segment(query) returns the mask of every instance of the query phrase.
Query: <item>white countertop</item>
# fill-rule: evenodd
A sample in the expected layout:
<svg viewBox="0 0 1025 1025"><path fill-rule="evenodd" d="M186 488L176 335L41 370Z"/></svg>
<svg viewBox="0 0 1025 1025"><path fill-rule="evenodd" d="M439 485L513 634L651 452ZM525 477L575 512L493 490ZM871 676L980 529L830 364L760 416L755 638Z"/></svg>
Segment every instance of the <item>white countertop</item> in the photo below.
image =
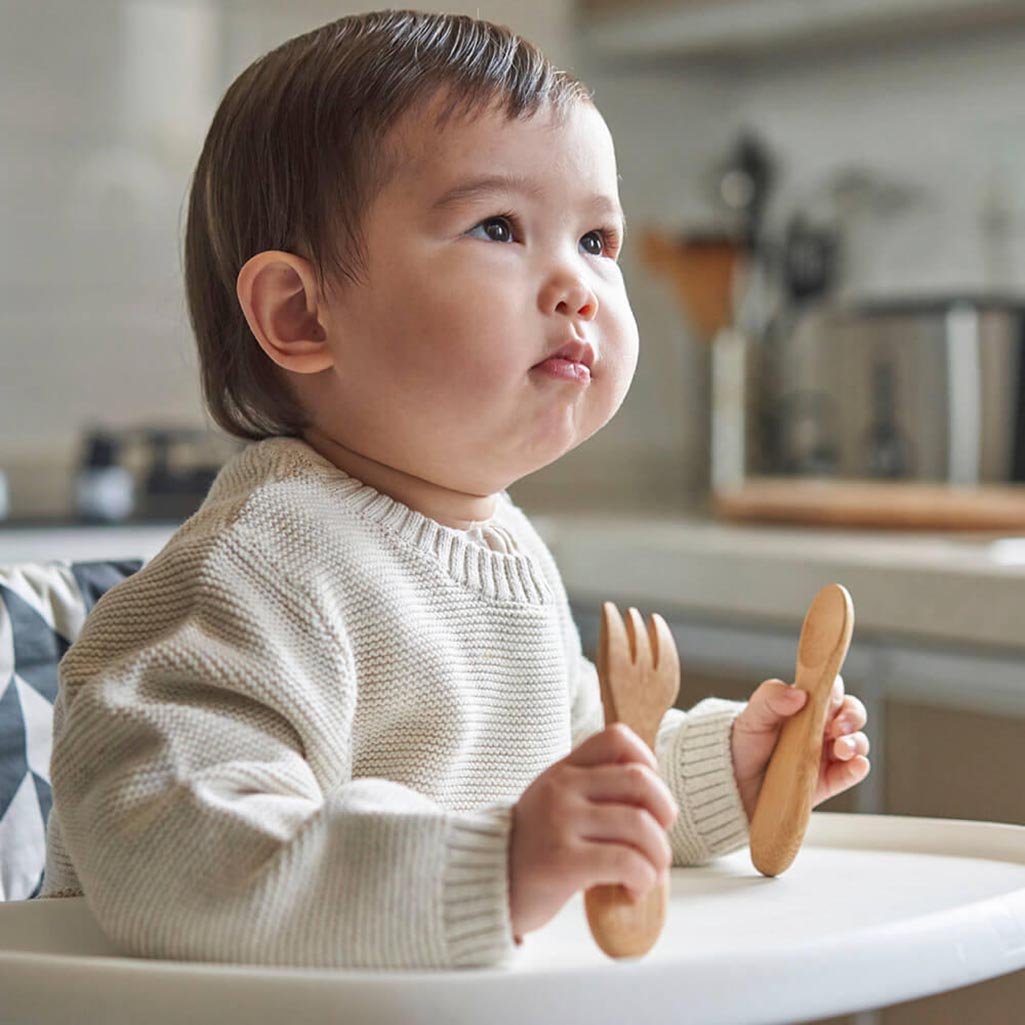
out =
<svg viewBox="0 0 1025 1025"><path fill-rule="evenodd" d="M569 593L576 601L632 603L645 612L655 611L792 626L800 623L815 592L826 583L837 582L848 588L854 600L859 634L1025 649L1025 540L977 535L907 533L738 525L695 518L633 515L560 515L533 519L553 550Z"/></svg>
<svg viewBox="0 0 1025 1025"><path fill-rule="evenodd" d="M0 563L57 560L85 561L94 560L150 558L161 549L176 529L176 524L169 523L129 525L73 525L46 527L17 527L0 525Z"/></svg>
<svg viewBox="0 0 1025 1025"><path fill-rule="evenodd" d="M1025 540L976 535L900 533L729 524L696 517L627 513L599 514L535 514L532 520L553 551L572 599L597 604L604 600L635 604L643 611L792 627L800 622L817 588L834 581L847 586L855 602L858 632L960 645L971 644L1025 650ZM150 558L173 533L173 523L114 527L0 528L0 562L48 559Z"/></svg>

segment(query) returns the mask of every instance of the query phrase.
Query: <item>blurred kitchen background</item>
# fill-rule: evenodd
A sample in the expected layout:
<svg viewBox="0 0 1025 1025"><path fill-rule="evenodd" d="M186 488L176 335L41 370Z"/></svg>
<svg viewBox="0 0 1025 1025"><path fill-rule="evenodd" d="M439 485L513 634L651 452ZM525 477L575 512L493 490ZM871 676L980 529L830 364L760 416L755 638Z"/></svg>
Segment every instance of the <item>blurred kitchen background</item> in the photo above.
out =
<svg viewBox="0 0 1025 1025"><path fill-rule="evenodd" d="M536 509L582 500L601 508L707 509L715 486L730 499L747 477L983 483L1025 478L1019 356L1025 275L1025 120L1021 103L1025 4L992 0L647 0L531 0L516 2L450 5L511 23L588 81L616 139L630 237L622 261L641 331L642 355L634 388L617 418L587 444L515 487L518 499ZM174 517L195 501L232 446L206 428L182 293L179 250L188 180L216 102L244 65L282 39L357 7L350 3L207 0L93 0L88 4L4 1L0 57L5 89L0 216L3 220L0 376L0 459L8 519Z"/></svg>
<svg viewBox="0 0 1025 1025"><path fill-rule="evenodd" d="M622 262L642 340L635 386L615 420L582 447L510 489L541 527L559 561L590 652L602 599L663 611L674 625L684 667L682 707L710 693L741 698L772 674L790 678L802 612L819 586L836 579L852 590L859 620L844 679L870 706L873 772L868 782L832 804L838 810L1025 822L1021 753L1025 707L1025 436L1023 330L1025 295L1025 4L1019 0L477 0L445 6L510 24L588 82L616 140L628 236ZM235 444L212 430L204 414L183 296L180 255L188 181L219 96L245 65L286 38L364 6L345 0L0 0L0 226L0 558L149 556L196 505ZM1017 975L850 1019L896 1024L1017 1021L1025 986Z"/></svg>

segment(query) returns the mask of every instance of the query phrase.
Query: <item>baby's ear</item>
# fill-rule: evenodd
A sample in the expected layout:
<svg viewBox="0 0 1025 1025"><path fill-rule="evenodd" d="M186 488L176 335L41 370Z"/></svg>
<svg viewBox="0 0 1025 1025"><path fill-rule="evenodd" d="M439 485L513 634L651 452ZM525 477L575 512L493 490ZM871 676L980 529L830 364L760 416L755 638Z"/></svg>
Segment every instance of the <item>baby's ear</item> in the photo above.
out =
<svg viewBox="0 0 1025 1025"><path fill-rule="evenodd" d="M252 256L239 272L236 288L238 299L249 327L257 341L270 359L286 370L306 374L317 373L333 365L333 354L327 340L327 334L318 318L315 278L310 263L303 258L283 251L265 251Z"/></svg>

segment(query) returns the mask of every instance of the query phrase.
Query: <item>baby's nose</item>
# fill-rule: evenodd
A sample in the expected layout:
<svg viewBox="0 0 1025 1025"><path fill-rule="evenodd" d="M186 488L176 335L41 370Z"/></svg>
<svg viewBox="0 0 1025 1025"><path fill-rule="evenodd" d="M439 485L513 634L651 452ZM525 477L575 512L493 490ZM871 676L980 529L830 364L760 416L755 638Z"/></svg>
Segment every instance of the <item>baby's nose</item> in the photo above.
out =
<svg viewBox="0 0 1025 1025"><path fill-rule="evenodd" d="M597 314L599 306L597 298L593 291L578 279L567 281L553 283L546 295L542 298L542 303L556 313L585 320L593 320Z"/></svg>

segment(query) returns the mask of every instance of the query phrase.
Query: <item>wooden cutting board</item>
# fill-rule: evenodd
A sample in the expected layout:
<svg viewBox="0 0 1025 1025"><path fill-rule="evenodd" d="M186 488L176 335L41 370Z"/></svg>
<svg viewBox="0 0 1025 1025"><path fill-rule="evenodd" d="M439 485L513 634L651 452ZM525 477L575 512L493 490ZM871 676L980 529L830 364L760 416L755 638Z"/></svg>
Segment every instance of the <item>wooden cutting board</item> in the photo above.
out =
<svg viewBox="0 0 1025 1025"><path fill-rule="evenodd" d="M750 477L735 489L717 491L712 497L715 514L731 520L870 528L991 531L1025 531L1025 485L954 486L945 484L799 478Z"/></svg>

